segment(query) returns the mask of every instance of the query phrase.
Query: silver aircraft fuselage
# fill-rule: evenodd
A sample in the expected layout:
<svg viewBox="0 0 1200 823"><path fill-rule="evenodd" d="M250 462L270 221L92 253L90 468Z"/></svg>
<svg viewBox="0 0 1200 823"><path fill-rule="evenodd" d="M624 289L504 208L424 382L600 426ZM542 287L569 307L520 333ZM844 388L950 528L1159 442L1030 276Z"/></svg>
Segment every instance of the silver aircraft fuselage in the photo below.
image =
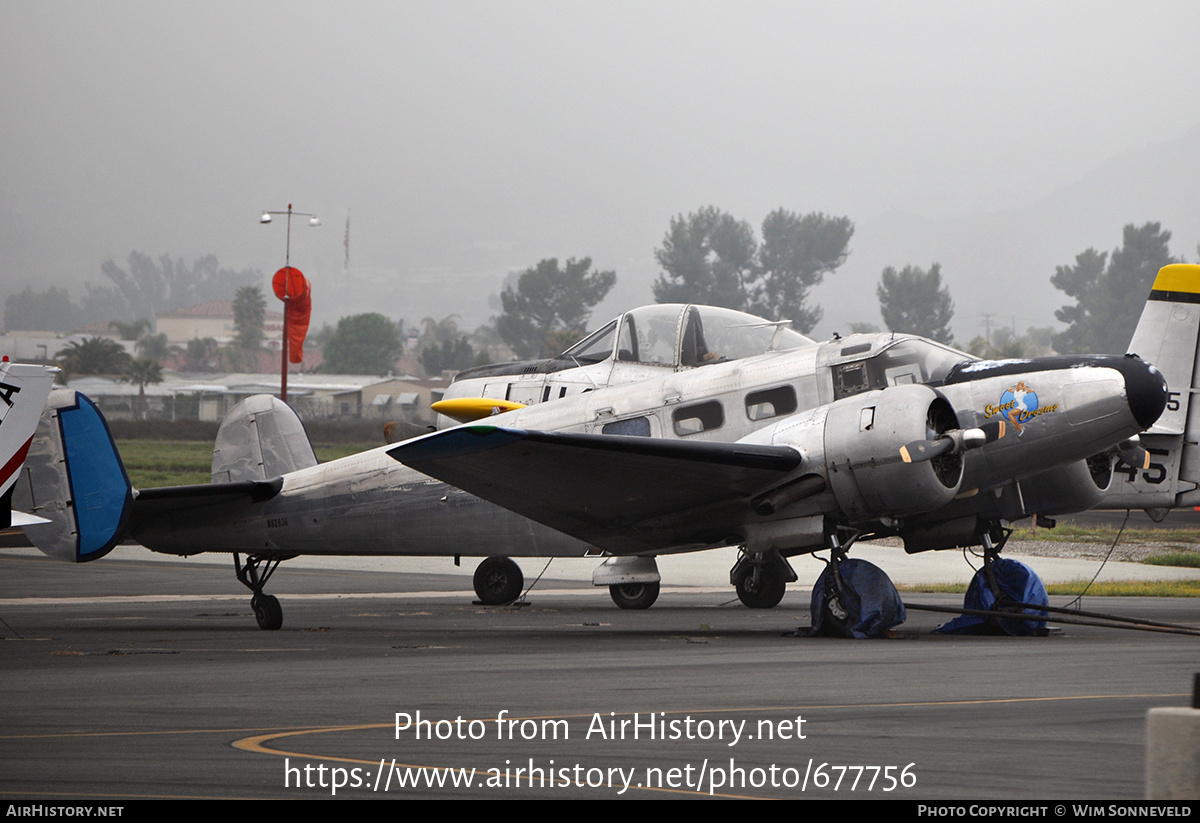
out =
<svg viewBox="0 0 1200 823"><path fill-rule="evenodd" d="M849 425L816 438L796 435L824 422L829 410L888 394L885 389L906 384L928 384L952 405L960 429L1003 418L1016 430L989 446L965 454L959 494L939 510L912 513L914 522L934 523L973 514L1005 518L1076 511L1094 504L1092 491L1099 482L1084 461L1148 427L1147 417L1165 389L1152 367L1129 357L1049 358L997 362L979 361L916 337L868 334L691 368L645 370L605 386L571 373L549 374L534 387L526 377L526 399L547 399L485 420L487 425L534 431L592 433L624 432L632 420L647 436L665 439L795 445L814 469L830 481L827 489L771 516L746 515L739 538L751 542L757 532L774 533L793 524L805 535L791 549L820 548L820 536L800 524L817 515L859 519L832 474L863 469L839 465L840 455L867 443L874 432ZM388 453L396 447L386 446L283 476L280 494L265 502L183 506L140 524L131 536L154 551L186 555L210 550L282 557L297 554L583 556L595 547L408 468ZM702 548L686 544L656 548L657 554ZM621 363L583 367L618 372Z"/></svg>

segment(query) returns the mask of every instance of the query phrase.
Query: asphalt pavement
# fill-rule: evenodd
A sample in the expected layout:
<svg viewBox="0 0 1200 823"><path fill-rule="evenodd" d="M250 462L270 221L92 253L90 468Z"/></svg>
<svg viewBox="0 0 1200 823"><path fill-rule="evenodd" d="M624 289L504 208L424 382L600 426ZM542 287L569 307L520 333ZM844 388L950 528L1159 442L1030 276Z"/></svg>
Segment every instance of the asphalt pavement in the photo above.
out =
<svg viewBox="0 0 1200 823"><path fill-rule="evenodd" d="M715 552L664 559L664 593L650 611L621 611L589 581L593 561L554 561L520 608L474 605L467 561L457 571L449 560L289 560L271 582L285 609L281 631L259 631L228 558L156 559L142 550L122 547L112 557L79 567L58 564L22 550L0 550L0 702L0 796L106 803L138 798L436 798L786 797L939 799L1138 799L1143 792L1145 714L1150 707L1188 705L1200 638L1058 623L1046 637L961 637L931 633L948 616L913 610L891 640L859 641L807 637L809 592L794 583L777 609L752 611L737 604L727 583L729 556ZM1178 623L1200 624L1194 599L1085 598L1085 609ZM880 549L879 563L899 581L971 574L961 556L948 552L908 557L896 549ZM960 596L905 594L906 601L954 606ZM1053 579L1059 566L1037 557L1035 566ZM521 561L530 583L545 562ZM1061 574L1094 572L1071 560Z"/></svg>

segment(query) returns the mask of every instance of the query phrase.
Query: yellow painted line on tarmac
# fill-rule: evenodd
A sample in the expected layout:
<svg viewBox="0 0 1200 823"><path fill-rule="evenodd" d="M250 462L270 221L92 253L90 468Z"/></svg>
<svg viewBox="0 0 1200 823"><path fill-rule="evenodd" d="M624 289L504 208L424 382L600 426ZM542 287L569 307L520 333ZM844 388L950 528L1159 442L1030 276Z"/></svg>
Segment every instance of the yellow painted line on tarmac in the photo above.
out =
<svg viewBox="0 0 1200 823"><path fill-rule="evenodd" d="M286 726L288 727L228 728L180 730L86 732L37 733L27 734L0 734L0 740L80 738L154 736L166 736L228 734L242 734L254 732L286 732L290 731L309 732L313 727Z"/></svg>

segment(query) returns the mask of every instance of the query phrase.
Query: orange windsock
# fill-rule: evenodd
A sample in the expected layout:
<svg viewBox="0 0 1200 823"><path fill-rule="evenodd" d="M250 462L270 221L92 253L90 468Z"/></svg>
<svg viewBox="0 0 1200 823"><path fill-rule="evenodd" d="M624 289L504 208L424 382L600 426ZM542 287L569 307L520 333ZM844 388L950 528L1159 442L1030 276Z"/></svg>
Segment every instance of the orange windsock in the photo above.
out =
<svg viewBox="0 0 1200 823"><path fill-rule="evenodd" d="M309 325L311 312L311 290L309 281L298 269L288 266L277 271L273 278L273 290L277 297L284 301L289 351L288 361L292 363L301 363L303 359L303 345Z"/></svg>

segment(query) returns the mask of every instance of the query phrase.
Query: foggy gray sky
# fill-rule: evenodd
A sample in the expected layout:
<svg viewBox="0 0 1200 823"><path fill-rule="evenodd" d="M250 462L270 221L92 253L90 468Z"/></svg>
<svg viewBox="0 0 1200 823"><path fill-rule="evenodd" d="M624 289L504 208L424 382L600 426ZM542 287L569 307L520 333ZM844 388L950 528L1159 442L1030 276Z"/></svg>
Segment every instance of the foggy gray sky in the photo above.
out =
<svg viewBox="0 0 1200 823"><path fill-rule="evenodd" d="M1058 302L1015 310L1018 325L1049 323L1062 297L1045 285L1054 268L1091 244L1106 250L1119 244L1121 223L1160 220L1175 233L1173 252L1195 259L1200 210L1145 196L1123 211L1124 190L1104 188L1112 213L1034 237L998 236L993 242L1029 252L1006 265L1005 290L987 292L985 282L999 278L965 251L939 247L954 221L970 220L987 237L986 216L1031 208L1118 157L1200 134L1200 2L662 2L13 2L0 1L0 295L25 286L100 284L103 259L125 260L131 250L190 258L214 252L225 266L273 271L283 263L284 227L256 222L262 209L316 211L325 225L293 231L293 262L311 276L318 319L371 309L411 321L458 312L471 327L488 316L487 300L505 274L549 257L585 256L618 273L618 289L594 319L650 299L654 252L672 216L712 204L758 226L774 207L849 216L858 226L849 262L814 295L826 308L825 332L852 320L880 321L873 289L882 266L941 260L958 308L955 326L961 341L975 333L976 316L1028 279L1032 293ZM350 287L342 285L342 237L348 208L352 210ZM1195 193L1200 169L1191 162L1173 176Z"/></svg>

